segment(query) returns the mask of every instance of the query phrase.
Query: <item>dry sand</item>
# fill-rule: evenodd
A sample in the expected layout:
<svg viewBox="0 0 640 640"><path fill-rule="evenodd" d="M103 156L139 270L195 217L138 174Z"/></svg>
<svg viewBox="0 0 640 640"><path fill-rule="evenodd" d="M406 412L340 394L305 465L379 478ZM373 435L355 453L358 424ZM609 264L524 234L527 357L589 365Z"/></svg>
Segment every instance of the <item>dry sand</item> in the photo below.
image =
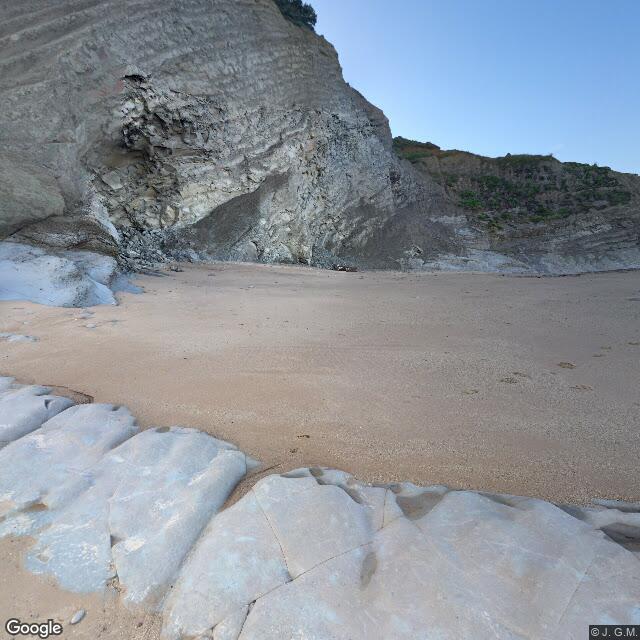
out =
<svg viewBox="0 0 640 640"><path fill-rule="evenodd" d="M404 480L538 496L559 501L581 502L597 497L640 500L640 272L611 273L559 278L528 278L481 274L336 273L299 267L218 264L206 266L183 265L183 272L136 278L146 293L121 295L121 305L96 307L88 318L78 309L50 308L23 302L0 302L0 331L38 336L38 343L0 343L0 371L26 382L54 385L93 397L95 401L126 404L144 426L181 424L196 427L232 441L277 472L303 465L323 465L346 469L365 481Z"/></svg>

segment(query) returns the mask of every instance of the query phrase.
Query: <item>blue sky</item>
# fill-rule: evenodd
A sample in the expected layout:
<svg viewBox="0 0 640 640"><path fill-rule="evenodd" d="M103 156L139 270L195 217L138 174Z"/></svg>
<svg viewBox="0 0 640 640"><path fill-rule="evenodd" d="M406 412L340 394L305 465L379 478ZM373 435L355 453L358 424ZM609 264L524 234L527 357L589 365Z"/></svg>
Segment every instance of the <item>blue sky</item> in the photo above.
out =
<svg viewBox="0 0 640 640"><path fill-rule="evenodd" d="M491 156L513 153L553 153L557 158L610 166L616 170L640 173L640 0L310 0L319 15L316 30L334 44L338 52L346 80L386 112L393 134L435 143L444 148L457 148Z"/></svg>

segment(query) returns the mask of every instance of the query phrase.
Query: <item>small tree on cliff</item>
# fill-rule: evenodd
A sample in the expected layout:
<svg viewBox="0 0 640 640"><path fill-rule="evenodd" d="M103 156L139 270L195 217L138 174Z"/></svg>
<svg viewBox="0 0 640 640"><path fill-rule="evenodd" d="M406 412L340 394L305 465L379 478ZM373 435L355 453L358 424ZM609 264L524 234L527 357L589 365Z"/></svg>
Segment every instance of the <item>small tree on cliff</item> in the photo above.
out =
<svg viewBox="0 0 640 640"><path fill-rule="evenodd" d="M275 0L275 1L283 16L295 24L302 27L307 28L313 31L317 20L317 16L315 11L311 5L300 0Z"/></svg>

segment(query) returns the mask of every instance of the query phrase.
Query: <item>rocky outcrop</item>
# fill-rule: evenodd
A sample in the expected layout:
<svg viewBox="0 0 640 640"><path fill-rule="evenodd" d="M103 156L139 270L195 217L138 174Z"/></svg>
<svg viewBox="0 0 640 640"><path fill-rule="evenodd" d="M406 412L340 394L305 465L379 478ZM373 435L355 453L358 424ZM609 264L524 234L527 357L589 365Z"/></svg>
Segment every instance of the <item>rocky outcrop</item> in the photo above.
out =
<svg viewBox="0 0 640 640"><path fill-rule="evenodd" d="M135 265L160 259L164 255L284 261L326 265L338 258L371 266L397 266L416 234L427 251L455 251L458 244L450 229L428 216L448 210L440 187L419 177L392 152L388 124L383 114L343 81L335 49L321 37L286 20L272 0L229 0L152 1L68 0L53 4L43 0L1 7L3 54L0 64L0 135L3 148L20 159L8 181L16 184L2 233L21 232L17 240L57 246L117 252L123 262ZM22 194L43 202L36 212Z"/></svg>
<svg viewBox="0 0 640 640"><path fill-rule="evenodd" d="M114 293L118 291L140 292L138 288L130 284L127 279L120 271L114 258L93 252L85 251L57 251L48 253L37 247L14 242L1 242L0 247L0 300L26 300L51 306L80 307L102 304L116 304Z"/></svg>
<svg viewBox="0 0 640 640"><path fill-rule="evenodd" d="M409 161L423 174L441 184L449 201L461 209L461 218L466 226L466 250L460 255L443 255L431 261L431 265L446 268L481 268L543 273L569 273L626 268L640 268L640 176L616 172L607 167L559 161L551 156L515 155L491 158L456 150L443 150L432 144L397 138L393 142L397 153Z"/></svg>
<svg viewBox="0 0 640 640"><path fill-rule="evenodd" d="M139 430L127 408L101 404L70 405L69 399L48 395L47 388L16 385L11 378L0 378L0 439L8 443L0 452L0 535L29 535L35 540L25 559L28 570L51 577L69 591L118 593L128 607L142 606L162 612L165 639L207 638L240 640L300 637L312 639L445 638L584 637L588 624L640 624L640 504L608 502L590 507L557 506L538 499L450 490L443 486L418 487L410 483L369 486L344 472L321 468L305 468L262 478L235 504L223 509L226 498L255 463L232 445L195 430L177 427Z"/></svg>
<svg viewBox="0 0 640 640"><path fill-rule="evenodd" d="M115 256L123 267L145 267L170 257L191 260L210 258L294 262L323 266L340 264L379 268L457 267L528 271L578 271L638 265L637 209L598 210L595 214L516 230L491 228L450 192L443 166L415 166L395 154L385 115L344 82L335 49L323 38L285 18L273 0L61 0L33 0L0 5L0 237L62 250L91 250Z"/></svg>

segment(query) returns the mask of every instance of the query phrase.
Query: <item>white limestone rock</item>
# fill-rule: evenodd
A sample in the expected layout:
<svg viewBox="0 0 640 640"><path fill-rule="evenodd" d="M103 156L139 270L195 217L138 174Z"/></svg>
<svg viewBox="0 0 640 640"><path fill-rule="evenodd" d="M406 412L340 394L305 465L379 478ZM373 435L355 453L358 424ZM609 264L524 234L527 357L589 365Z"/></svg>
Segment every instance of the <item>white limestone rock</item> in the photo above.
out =
<svg viewBox="0 0 640 640"><path fill-rule="evenodd" d="M241 607L217 625L213 630L213 640L238 640L249 610L248 606Z"/></svg>
<svg viewBox="0 0 640 640"><path fill-rule="evenodd" d="M367 509L357 502L341 488L331 484L321 485L313 478L289 479L273 476L259 482L254 488L254 492L281 545L291 577L295 578L322 562L355 547L366 543L372 537L374 529Z"/></svg>
<svg viewBox="0 0 640 640"><path fill-rule="evenodd" d="M115 465L109 475L115 475L119 481L118 488L110 500L109 528L114 541L112 552L120 583L125 588L125 599L134 603L156 601L162 597L181 564L209 520L223 505L230 493L247 471L246 455L228 443L194 430L173 428L168 432L146 431L123 445L103 462L106 468L129 445L138 449L133 468L137 467L140 478L127 483L122 482ZM150 452L153 456L145 468L138 459L143 458L149 459Z"/></svg>
<svg viewBox="0 0 640 640"><path fill-rule="evenodd" d="M250 611L240 636L241 640L258 638L262 640L299 637L307 640L326 639L387 638L399 636L383 635L378 616L371 617L365 600L360 597L360 580L361 568L369 552L368 547L361 546L335 558L331 558L313 571L308 572L257 601Z"/></svg>
<svg viewBox="0 0 640 640"><path fill-rule="evenodd" d="M86 615L86 610L82 609L80 609L72 616L69 622L72 626L73 625L77 624L83 620Z"/></svg>
<svg viewBox="0 0 640 640"><path fill-rule="evenodd" d="M311 474L307 469L293 477L270 476L257 483L249 494L234 506L214 518L185 564L164 608L165 634L170 638L195 637L211 629L226 628L228 618L246 606L326 561L367 543L375 532L376 512L362 500L358 502L346 490L329 483L330 479L348 482L350 475L338 471L313 469ZM360 487L365 492L372 488L371 496L377 505L387 489ZM320 484L313 474L322 478L328 484Z"/></svg>
<svg viewBox="0 0 640 640"><path fill-rule="evenodd" d="M70 504L54 516L48 527L36 536L36 543L28 556L27 566L35 572L53 576L63 588L76 592L101 591L116 574L127 602L153 604L161 598L184 558L211 517L221 506L247 469L245 455L229 444L198 431L176 427L147 430L131 438L109 453L91 469L91 485Z"/></svg>
<svg viewBox="0 0 640 640"><path fill-rule="evenodd" d="M126 408L103 404L84 404L71 407L53 417L36 430L9 444L0 451L0 536L30 534L49 522L57 510L63 507L90 485L93 479L91 469L105 453L137 432L134 419Z"/></svg>
<svg viewBox="0 0 640 640"><path fill-rule="evenodd" d="M253 490L252 489L242 500L213 518L185 563L164 607L165 635L170 638L195 637L221 624L236 612L291 579L279 541Z"/></svg>
<svg viewBox="0 0 640 640"><path fill-rule="evenodd" d="M338 471L311 469L263 479L238 504L214 518L188 560L164 609L164 637L173 640L226 629L227 620L233 620L236 629L247 605L238 640L264 640L299 637L312 640L491 637L499 638L544 637L582 637L588 623L637 623L640 619L640 560L599 531L598 526L622 521L617 509L588 523L545 501L511 496L489 496L437 486L422 488L407 483L371 488ZM269 561L284 570L283 559L289 567L290 581L281 575L261 584ZM361 521L357 509L362 509L368 515ZM337 488L348 502L337 499Z"/></svg>
<svg viewBox="0 0 640 640"><path fill-rule="evenodd" d="M177 640L200 637L216 640L320 640L453 639L468 638L583 638L588 624L640 624L640 510L635 503L608 502L590 507L557 506L534 498L451 490L439 485L420 487L409 483L375 486L361 483L345 472L316 467L263 478L235 505L220 511L233 488L255 463L234 446L197 431L178 427L149 429L139 434L129 411L109 405L82 405L68 408L0 451L0 535L30 535L36 540L25 561L29 570L54 578L63 588L78 592L101 592L113 581L127 604L162 610L164 639ZM0 377L0 405L15 397L32 397L38 388L16 385L11 378Z"/></svg>
<svg viewBox="0 0 640 640"><path fill-rule="evenodd" d="M120 283L116 261L110 257L86 251L60 252L56 255L46 253L43 249L14 242L0 242L0 300L27 300L45 305L70 307L89 306L99 304L117 304L110 286Z"/></svg>
<svg viewBox="0 0 640 640"><path fill-rule="evenodd" d="M19 388L9 388L0 392L0 450L9 443L38 428L45 422L62 411L73 405L72 401L68 398L49 395L50 388L39 386L26 386Z"/></svg>
<svg viewBox="0 0 640 640"><path fill-rule="evenodd" d="M565 511L574 517L586 522L594 528L603 531L611 538L640 557L640 503L627 503L622 501L606 500L601 500L591 507L561 506Z"/></svg>
<svg viewBox="0 0 640 640"><path fill-rule="evenodd" d="M16 380L12 377L6 376L0 376L0 393L11 388L14 384L14 380Z"/></svg>

